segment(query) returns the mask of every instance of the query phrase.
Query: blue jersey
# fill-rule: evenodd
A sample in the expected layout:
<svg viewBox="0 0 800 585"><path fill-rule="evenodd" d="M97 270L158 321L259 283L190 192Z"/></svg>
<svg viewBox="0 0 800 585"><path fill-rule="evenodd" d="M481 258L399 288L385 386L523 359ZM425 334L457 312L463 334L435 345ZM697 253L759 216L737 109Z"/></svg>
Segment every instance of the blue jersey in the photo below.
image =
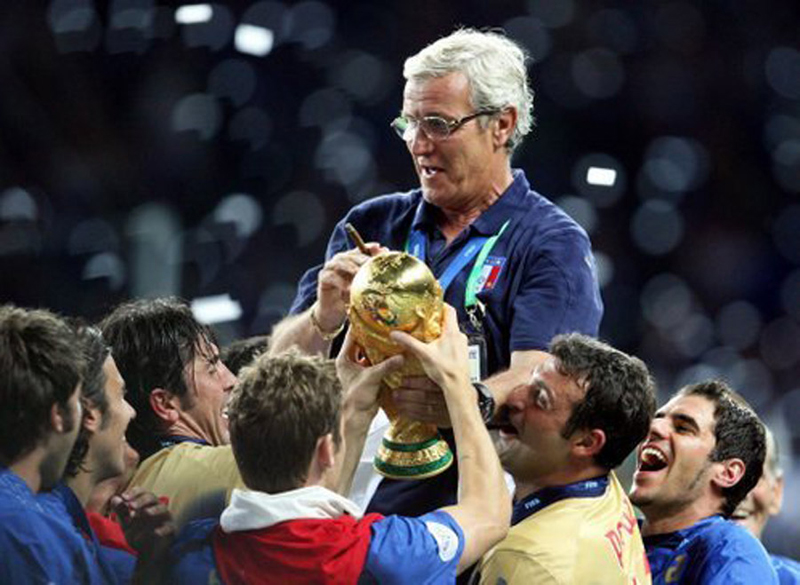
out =
<svg viewBox="0 0 800 585"><path fill-rule="evenodd" d="M84 509L72 490L62 483L58 485L50 492L39 494L37 497L49 514L69 519L77 536L82 539L89 548L106 583L129 583L132 579L136 563L136 557L128 552L101 545L89 523Z"/></svg>
<svg viewBox="0 0 800 585"><path fill-rule="evenodd" d="M77 535L69 517L42 504L22 479L7 468L0 468L0 584L42 584L71 585L76 583L92 585L106 583L105 578L86 541Z"/></svg>
<svg viewBox="0 0 800 585"><path fill-rule="evenodd" d="M654 585L668 584L741 585L759 585L778 584L777 577L767 554L761 543L744 528L719 516L713 516L700 521L688 528L671 533L644 537L644 541Z"/></svg>
<svg viewBox="0 0 800 585"><path fill-rule="evenodd" d="M388 585L410 583L426 584L453 583L456 577L456 569L464 547L464 537L462 529L448 513L437 511L418 518L386 517L371 524L366 558L361 568L358 583L363 584L379 583ZM173 551L172 583L189 585L225 583L220 575L213 546L214 533L218 526L218 521L207 519L189 523L176 540ZM242 579L242 583L271 583L268 564L261 563L265 570L261 575L251 575L252 581L246 576ZM301 574L294 577L296 583L308 582ZM236 556L236 551L225 551L226 555ZM273 550L271 558L281 555Z"/></svg>
<svg viewBox="0 0 800 585"><path fill-rule="evenodd" d="M771 562L777 573L780 585L800 585L800 563L796 560L778 555L770 555Z"/></svg>

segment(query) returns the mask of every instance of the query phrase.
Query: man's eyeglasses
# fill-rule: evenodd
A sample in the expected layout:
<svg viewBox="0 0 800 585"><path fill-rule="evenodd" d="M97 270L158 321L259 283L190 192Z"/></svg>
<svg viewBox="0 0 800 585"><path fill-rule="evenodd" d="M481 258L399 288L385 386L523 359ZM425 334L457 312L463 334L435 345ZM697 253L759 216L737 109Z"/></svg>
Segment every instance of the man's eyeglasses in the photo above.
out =
<svg viewBox="0 0 800 585"><path fill-rule="evenodd" d="M415 119L404 116L400 116L392 121L391 126L399 137L405 141L412 140L420 128L430 140L445 140L453 133L469 121L483 115L494 115L500 111L496 109L484 109L463 117L457 120L451 120L438 116L427 116L420 119Z"/></svg>

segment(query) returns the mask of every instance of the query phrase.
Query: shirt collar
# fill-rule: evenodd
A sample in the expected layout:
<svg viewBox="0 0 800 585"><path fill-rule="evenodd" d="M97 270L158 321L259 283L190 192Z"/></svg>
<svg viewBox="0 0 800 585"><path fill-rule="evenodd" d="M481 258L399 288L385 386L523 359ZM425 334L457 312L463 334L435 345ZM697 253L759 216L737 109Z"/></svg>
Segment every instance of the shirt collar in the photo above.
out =
<svg viewBox="0 0 800 585"><path fill-rule="evenodd" d="M513 180L511 184L495 203L487 209L470 225L470 229L481 235L492 235L498 232L506 221L518 210L522 207L524 198L530 187L523 171L519 169L512 169ZM436 224L436 207L422 198L416 210L412 224L412 229L420 229L428 231Z"/></svg>
<svg viewBox="0 0 800 585"><path fill-rule="evenodd" d="M311 486L271 495L263 492L234 489L231 496L230 504L223 512L220 519L220 526L224 532L232 532L265 528L278 523L301 518L334 519L347 513L357 519L362 518L362 511L355 503L340 495L321 486Z"/></svg>

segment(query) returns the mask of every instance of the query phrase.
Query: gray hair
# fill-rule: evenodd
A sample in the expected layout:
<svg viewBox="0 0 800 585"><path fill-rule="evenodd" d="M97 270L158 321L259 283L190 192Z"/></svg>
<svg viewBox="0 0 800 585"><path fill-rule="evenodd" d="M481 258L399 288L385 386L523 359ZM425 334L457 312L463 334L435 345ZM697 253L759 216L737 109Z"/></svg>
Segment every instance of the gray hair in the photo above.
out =
<svg viewBox="0 0 800 585"><path fill-rule="evenodd" d="M477 109L504 109L513 106L517 112L517 124L506 146L511 153L522 141L523 137L530 132L533 124L533 91L529 88L526 66L527 55L523 48L502 34L494 32L484 32L465 27L439 39L405 61L403 75L406 80L416 79L421 80L440 77L456 72L464 73L470 85L472 105Z"/></svg>

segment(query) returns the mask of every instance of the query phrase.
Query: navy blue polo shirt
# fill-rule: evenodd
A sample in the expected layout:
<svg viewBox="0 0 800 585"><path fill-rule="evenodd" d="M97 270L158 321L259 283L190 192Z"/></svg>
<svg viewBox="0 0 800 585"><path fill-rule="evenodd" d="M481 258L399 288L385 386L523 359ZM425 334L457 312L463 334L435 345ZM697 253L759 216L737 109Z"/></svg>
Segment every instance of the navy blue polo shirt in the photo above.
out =
<svg viewBox="0 0 800 585"><path fill-rule="evenodd" d="M422 231L426 242L426 262L438 279L471 239L478 236L491 236L499 232L506 221L508 225L486 259L482 288L477 296L487 309L482 322L487 348L487 372L491 375L507 368L513 351L545 350L553 336L574 331L596 337L603 310L589 238L583 229L556 205L531 189L523 171L514 169L512 183L503 195L449 245L437 227L438 209L423 199L421 189L376 197L354 207L335 227L328 243L325 259L353 247L344 229L345 223L352 223L366 241L377 242L392 250L403 250L412 229ZM383 479L370 504L369 512L416 516L456 502L457 481L456 465L448 471L430 479L412 482ZM463 331L469 332L469 320L464 306L466 281L472 268L472 262L459 273L445 292L445 301L456 308ZM317 279L321 264L307 271L302 277L290 313L295 314L304 311L316 301ZM443 435L453 448L453 434L445 429Z"/></svg>
<svg viewBox="0 0 800 585"><path fill-rule="evenodd" d="M484 267L485 281L477 297L486 307L483 325L487 346L488 375L507 369L512 351L545 350L553 336L560 333L575 332L596 336L603 311L589 239L584 230L555 204L531 190L523 171L513 170L514 180L505 193L449 245L437 227L438 209L423 200L421 189L376 197L354 207L336 226L330 238L325 257L327 261L335 254L353 247L344 229L344 223L352 223L366 241L378 242L391 250L403 250L412 227L424 233L427 246L426 261L436 277L440 277L470 239L477 236L493 236L509 220L508 226L492 249ZM473 266L474 260L459 273L445 292L445 301L456 308L463 329L467 331L468 318L464 306L466 281ZM290 313L294 314L304 311L316 301L318 264L302 276Z"/></svg>

